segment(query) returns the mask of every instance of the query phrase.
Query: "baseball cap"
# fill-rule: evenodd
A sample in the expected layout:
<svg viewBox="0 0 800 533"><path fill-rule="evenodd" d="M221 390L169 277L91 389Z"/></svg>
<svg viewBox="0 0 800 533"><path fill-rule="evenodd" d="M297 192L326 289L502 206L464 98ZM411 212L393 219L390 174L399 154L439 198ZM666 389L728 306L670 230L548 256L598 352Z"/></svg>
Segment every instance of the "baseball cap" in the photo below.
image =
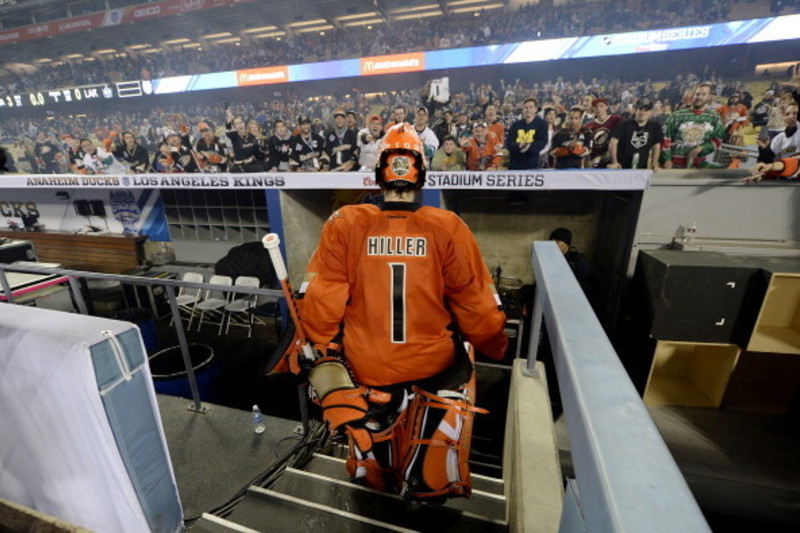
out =
<svg viewBox="0 0 800 533"><path fill-rule="evenodd" d="M637 109L642 110L652 110L653 108L653 106L649 103L642 103L637 106Z"/></svg>
<svg viewBox="0 0 800 533"><path fill-rule="evenodd" d="M377 120L382 123L383 121L379 114L371 114L368 118L368 122L372 122L373 120Z"/></svg>
<svg viewBox="0 0 800 533"><path fill-rule="evenodd" d="M312 123L310 119L307 115L301 114L297 116L297 124L310 123Z"/></svg>
<svg viewBox="0 0 800 533"><path fill-rule="evenodd" d="M606 105L610 105L608 100L605 98L601 98L603 97L599 98L595 98L592 102L592 106L595 106L599 104L600 103L605 103Z"/></svg>
<svg viewBox="0 0 800 533"><path fill-rule="evenodd" d="M423 112L427 115L428 114L428 110L426 107L422 106L420 106L417 110L417 112Z"/></svg>
<svg viewBox="0 0 800 533"><path fill-rule="evenodd" d="M337 109L333 114L334 117L339 116L346 117L346 115L344 111L339 109Z"/></svg>

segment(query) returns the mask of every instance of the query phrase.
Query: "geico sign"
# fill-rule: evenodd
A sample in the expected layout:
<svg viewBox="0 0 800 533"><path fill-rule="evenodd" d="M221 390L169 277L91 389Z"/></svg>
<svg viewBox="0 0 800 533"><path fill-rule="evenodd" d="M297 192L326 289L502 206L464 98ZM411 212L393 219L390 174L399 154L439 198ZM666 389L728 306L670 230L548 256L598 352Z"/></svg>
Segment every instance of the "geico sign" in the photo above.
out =
<svg viewBox="0 0 800 533"><path fill-rule="evenodd" d="M146 17L158 14L162 11L160 6L151 6L149 7L138 8L133 11L133 16L136 18Z"/></svg>

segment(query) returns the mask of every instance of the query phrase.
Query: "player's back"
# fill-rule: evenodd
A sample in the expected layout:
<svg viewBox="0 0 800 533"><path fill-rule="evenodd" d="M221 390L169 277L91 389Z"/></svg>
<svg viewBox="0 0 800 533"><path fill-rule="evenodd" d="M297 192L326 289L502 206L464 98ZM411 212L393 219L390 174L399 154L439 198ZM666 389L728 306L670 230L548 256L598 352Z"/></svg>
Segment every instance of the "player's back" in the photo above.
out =
<svg viewBox="0 0 800 533"><path fill-rule="evenodd" d="M453 259L458 253L457 226L464 224L455 214L443 210L406 203L389 203L381 210L374 206L352 206L340 210L345 223L348 255L347 266L351 295L345 316L344 342L346 354L360 383L378 385L419 379L435 374L453 363L453 344L448 326L452 319L445 305L445 270L451 268L447 278L469 274L458 272L458 262Z"/></svg>

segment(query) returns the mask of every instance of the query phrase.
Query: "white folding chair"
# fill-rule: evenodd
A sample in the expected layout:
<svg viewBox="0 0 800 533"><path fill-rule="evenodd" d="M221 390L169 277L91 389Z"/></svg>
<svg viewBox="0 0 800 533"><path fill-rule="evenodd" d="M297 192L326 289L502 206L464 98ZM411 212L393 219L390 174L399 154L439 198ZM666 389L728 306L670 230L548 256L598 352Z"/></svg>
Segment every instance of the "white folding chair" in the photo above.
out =
<svg viewBox="0 0 800 533"><path fill-rule="evenodd" d="M195 306L200 298L202 289L187 287L180 287L176 300L179 310L188 316L189 320L187 329L190 329L193 318L195 314ZM202 273L191 272L187 272L181 277L182 281L197 283L203 283L204 279ZM174 322L174 316L169 323L171 327Z"/></svg>
<svg viewBox="0 0 800 533"><path fill-rule="evenodd" d="M195 310L200 312L200 319L197 331L199 332L204 321L206 313L219 317L219 334L221 335L226 314L225 307L229 302L230 297L230 293L211 289L207 289L204 298L195 305ZM209 281L210 285L219 285L232 286L232 277L213 275Z"/></svg>
<svg viewBox="0 0 800 533"><path fill-rule="evenodd" d="M253 312L258 296L249 294L234 300L225 306L225 310L229 313L225 332L228 333L232 322L236 326L243 326L248 328L248 338L251 338L254 323L257 322L263 324L261 320L254 316ZM239 276L236 280L234 286L257 288L261 287L259 278L248 276ZM239 315L246 315L241 317Z"/></svg>

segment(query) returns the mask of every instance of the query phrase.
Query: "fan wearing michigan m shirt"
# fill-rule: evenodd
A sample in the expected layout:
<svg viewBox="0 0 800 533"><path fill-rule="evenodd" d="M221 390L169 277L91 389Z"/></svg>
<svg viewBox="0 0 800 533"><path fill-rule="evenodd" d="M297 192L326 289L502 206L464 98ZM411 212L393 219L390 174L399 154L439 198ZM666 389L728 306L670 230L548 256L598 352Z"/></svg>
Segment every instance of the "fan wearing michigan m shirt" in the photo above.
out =
<svg viewBox="0 0 800 533"><path fill-rule="evenodd" d="M538 101L530 96L523 101L523 113L522 118L513 123L509 128L506 139L506 146L509 152L509 169L519 170L534 169L539 168L539 154L548 142L548 128L544 120L536 114L538 110Z"/></svg>

